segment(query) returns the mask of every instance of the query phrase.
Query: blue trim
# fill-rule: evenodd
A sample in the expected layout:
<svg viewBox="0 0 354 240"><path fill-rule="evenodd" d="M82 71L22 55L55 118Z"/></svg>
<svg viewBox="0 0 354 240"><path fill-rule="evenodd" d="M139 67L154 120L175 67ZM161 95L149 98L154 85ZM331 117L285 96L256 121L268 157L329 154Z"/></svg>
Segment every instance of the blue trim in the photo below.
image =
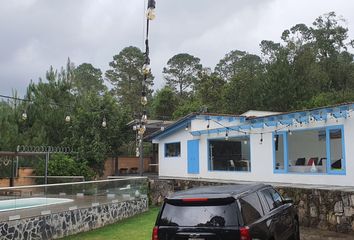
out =
<svg viewBox="0 0 354 240"><path fill-rule="evenodd" d="M186 126L187 124L190 128L191 122L194 118L195 120L195 116L192 118L190 118L186 119L179 123L174 126L168 128L163 131L162 131L158 133L154 136L153 135L153 139L160 139L166 136L176 132L182 128L184 129Z"/></svg>
<svg viewBox="0 0 354 240"><path fill-rule="evenodd" d="M179 141L175 142L169 142L164 144L164 158L180 158L181 156L181 149L182 151L181 146L181 142ZM167 154L167 145L170 144L176 144L179 143L180 148L179 150L179 154L180 152L179 156L169 156L165 155Z"/></svg>
<svg viewBox="0 0 354 240"><path fill-rule="evenodd" d="M266 126L270 126L275 127L280 124L285 125L292 125L294 119L299 122L305 124L309 122L309 117L312 116L314 117L316 121L327 120L327 113L333 113L335 118L347 118L347 114L350 109L354 109L354 104L351 103L340 106L337 106L304 111L300 112L296 112L280 114L271 116L260 117L249 119L243 116L222 116L203 114L198 115L196 113L188 115L183 119L173 124L168 127L163 131L151 135L150 139L160 139L177 131L181 128L185 128L186 124L190 125L190 122L198 117L200 119L209 120L213 119L217 121L225 120L232 122L236 120L240 120L240 124L233 126L228 127L228 129L239 129L248 130L252 127L253 128L262 128L263 124ZM203 134L208 134L224 132L226 131L225 128L220 128L214 132L211 130L207 130L195 131L191 132L193 136L199 136Z"/></svg>
<svg viewBox="0 0 354 240"><path fill-rule="evenodd" d="M346 175L346 165L345 148L344 131L344 127L343 125L340 125L336 126L330 126L326 128L326 137L327 157L327 162L326 160L327 166L327 173L333 175ZM341 132L342 155L342 160L341 162L342 170L332 170L331 165L331 155L330 140L331 142L330 135L330 131L333 130L340 130Z"/></svg>
<svg viewBox="0 0 354 240"><path fill-rule="evenodd" d="M273 145L272 143L273 151L273 172L276 173L287 173L288 171L288 145L287 132L283 131L281 132L276 132L278 133L273 132L272 135L272 139ZM284 168L282 169L276 169L276 151L275 149L276 147L274 139L277 135L283 137L283 149L284 147L283 160Z"/></svg>
<svg viewBox="0 0 354 240"><path fill-rule="evenodd" d="M199 139L195 139L197 140L188 140L187 143L187 169L188 174L199 174Z"/></svg>

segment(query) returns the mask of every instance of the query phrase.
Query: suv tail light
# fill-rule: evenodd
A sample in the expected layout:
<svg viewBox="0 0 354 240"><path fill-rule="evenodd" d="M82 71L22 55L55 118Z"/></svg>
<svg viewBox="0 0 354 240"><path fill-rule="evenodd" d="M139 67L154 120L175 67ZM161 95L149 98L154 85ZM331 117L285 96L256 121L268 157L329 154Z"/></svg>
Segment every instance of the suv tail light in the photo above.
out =
<svg viewBox="0 0 354 240"><path fill-rule="evenodd" d="M240 240L252 240L250 236L249 227L245 226L247 227L241 227L240 230Z"/></svg>
<svg viewBox="0 0 354 240"><path fill-rule="evenodd" d="M159 240L158 235L158 228L156 225L153 229L152 236L152 240Z"/></svg>

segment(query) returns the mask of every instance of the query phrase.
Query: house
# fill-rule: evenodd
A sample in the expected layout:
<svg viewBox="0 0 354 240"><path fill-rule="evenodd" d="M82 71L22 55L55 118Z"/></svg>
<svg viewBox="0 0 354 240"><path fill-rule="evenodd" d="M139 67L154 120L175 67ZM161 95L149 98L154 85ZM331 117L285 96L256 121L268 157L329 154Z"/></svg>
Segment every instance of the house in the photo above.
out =
<svg viewBox="0 0 354 240"><path fill-rule="evenodd" d="M152 142L158 145L159 177L188 178L198 178L216 180L228 180L326 185L354 186L354 103L346 103L338 105L308 110L283 113L277 113L257 111L250 111L241 115L229 115L205 113L192 113L165 128L150 135Z"/></svg>

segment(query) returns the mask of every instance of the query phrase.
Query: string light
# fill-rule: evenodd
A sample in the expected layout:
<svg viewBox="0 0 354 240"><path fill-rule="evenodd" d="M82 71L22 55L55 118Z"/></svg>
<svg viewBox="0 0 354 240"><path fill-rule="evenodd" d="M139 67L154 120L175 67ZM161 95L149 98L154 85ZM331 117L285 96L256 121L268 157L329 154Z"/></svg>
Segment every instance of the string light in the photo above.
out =
<svg viewBox="0 0 354 240"><path fill-rule="evenodd" d="M229 140L228 131L226 131L225 136L225 140L228 141Z"/></svg>
<svg viewBox="0 0 354 240"><path fill-rule="evenodd" d="M143 91L142 94L141 99L141 103L143 106L147 105L148 100L147 102L146 92Z"/></svg>
<svg viewBox="0 0 354 240"><path fill-rule="evenodd" d="M28 117L26 111L24 111L21 116L22 120L25 120L23 121L27 120Z"/></svg>
<svg viewBox="0 0 354 240"><path fill-rule="evenodd" d="M65 118L65 122L68 123L70 123L71 119L70 115L67 115Z"/></svg>
<svg viewBox="0 0 354 240"><path fill-rule="evenodd" d="M185 128L185 131L188 131L189 129L188 123Z"/></svg>
<svg viewBox="0 0 354 240"><path fill-rule="evenodd" d="M105 128L107 127L107 122L105 117L104 116L102 123L102 127Z"/></svg>

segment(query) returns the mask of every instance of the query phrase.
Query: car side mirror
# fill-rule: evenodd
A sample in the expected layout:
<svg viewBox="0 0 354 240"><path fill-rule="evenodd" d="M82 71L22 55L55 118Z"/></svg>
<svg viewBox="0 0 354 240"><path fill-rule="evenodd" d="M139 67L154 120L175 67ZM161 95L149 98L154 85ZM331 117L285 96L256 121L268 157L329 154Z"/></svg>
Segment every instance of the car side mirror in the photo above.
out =
<svg viewBox="0 0 354 240"><path fill-rule="evenodd" d="M294 203L293 199L289 198L284 198L282 202L284 204L290 204L288 203L294 204Z"/></svg>

